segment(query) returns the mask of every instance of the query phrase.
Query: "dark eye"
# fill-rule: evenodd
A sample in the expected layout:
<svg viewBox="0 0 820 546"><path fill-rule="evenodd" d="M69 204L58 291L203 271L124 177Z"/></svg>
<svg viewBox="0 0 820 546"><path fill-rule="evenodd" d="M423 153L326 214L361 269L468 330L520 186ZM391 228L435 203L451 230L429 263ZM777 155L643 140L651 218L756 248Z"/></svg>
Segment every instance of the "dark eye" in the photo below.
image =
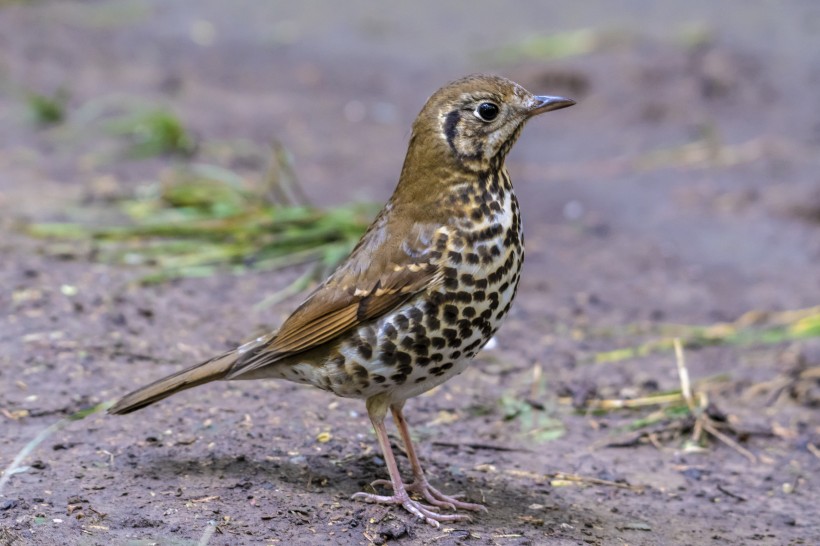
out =
<svg viewBox="0 0 820 546"><path fill-rule="evenodd" d="M494 120L497 116L499 112L498 106L492 103L488 102L480 103L475 112L476 116L482 120L488 122Z"/></svg>

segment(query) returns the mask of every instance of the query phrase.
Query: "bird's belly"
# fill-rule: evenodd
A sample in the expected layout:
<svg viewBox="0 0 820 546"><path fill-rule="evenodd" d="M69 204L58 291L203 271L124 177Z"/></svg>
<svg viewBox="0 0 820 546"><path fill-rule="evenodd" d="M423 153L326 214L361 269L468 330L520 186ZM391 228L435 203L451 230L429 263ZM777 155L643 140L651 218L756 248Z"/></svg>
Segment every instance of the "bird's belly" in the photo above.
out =
<svg viewBox="0 0 820 546"><path fill-rule="evenodd" d="M388 392L397 401L413 397L437 386L463 371L475 355L493 335L510 308L518 283L521 261L521 248L515 247L507 250L502 256L481 264L452 264L444 269L446 277L442 286L435 290L419 294L394 311L369 324L360 326L339 344L339 353L343 358L330 359L321 369L321 381L312 383L346 397L364 398Z"/></svg>

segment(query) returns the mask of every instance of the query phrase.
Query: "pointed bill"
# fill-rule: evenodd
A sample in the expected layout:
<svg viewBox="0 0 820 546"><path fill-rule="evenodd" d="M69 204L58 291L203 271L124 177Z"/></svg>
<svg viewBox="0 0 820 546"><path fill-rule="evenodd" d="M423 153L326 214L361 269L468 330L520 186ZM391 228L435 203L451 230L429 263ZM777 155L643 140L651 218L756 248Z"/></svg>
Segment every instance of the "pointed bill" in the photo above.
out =
<svg viewBox="0 0 820 546"><path fill-rule="evenodd" d="M574 100L558 96L534 96L532 100L528 115L533 116L543 113L568 107L577 103Z"/></svg>

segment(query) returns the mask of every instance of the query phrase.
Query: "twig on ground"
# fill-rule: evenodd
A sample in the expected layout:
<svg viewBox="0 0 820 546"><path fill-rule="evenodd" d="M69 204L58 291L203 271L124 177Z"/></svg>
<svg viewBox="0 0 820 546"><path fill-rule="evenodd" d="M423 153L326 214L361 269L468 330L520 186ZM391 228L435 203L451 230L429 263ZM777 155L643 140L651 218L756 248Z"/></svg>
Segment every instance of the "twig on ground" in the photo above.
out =
<svg viewBox="0 0 820 546"><path fill-rule="evenodd" d="M684 354L684 344L680 338L674 338L672 342L680 385L680 391L633 399L595 400L589 402L587 408L594 410L606 410L626 408L636 408L659 404L663 409L635 422L632 427L642 429L640 433L625 440L607 443L604 447L632 447L649 440L656 448L661 448L659 435L670 434L679 435L691 430L690 438L684 445L685 451L702 451L704 442L704 433L710 435L753 462L757 462L756 456L720 430L725 417L711 404L707 395L704 391L693 390Z"/></svg>
<svg viewBox="0 0 820 546"><path fill-rule="evenodd" d="M504 452L531 452L531 450L520 448L515 448L479 443L462 443L439 441L433 441L432 445L440 447L460 448L465 447L477 450L484 450Z"/></svg>
<svg viewBox="0 0 820 546"><path fill-rule="evenodd" d="M546 474L553 480L559 480L571 482L585 483L595 485L601 485L625 489L640 493L644 491L645 486L637 486L626 483L613 481L573 474L568 474L560 472Z"/></svg>
<svg viewBox="0 0 820 546"><path fill-rule="evenodd" d="M715 427L714 423L708 416L704 414L703 427L706 431L729 447L735 450L748 459L753 463L757 463L757 457L752 453L738 444L738 443L720 431Z"/></svg>

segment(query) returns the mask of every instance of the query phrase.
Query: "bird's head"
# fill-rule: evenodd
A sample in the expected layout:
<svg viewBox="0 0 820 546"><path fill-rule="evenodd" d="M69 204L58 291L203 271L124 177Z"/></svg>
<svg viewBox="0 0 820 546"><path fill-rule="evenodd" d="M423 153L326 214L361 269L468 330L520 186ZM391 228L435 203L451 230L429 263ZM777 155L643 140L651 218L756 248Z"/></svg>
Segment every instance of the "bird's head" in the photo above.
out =
<svg viewBox="0 0 820 546"><path fill-rule="evenodd" d="M484 171L501 168L507 154L517 139L524 124L535 115L573 105L575 101L561 97L534 95L516 83L498 76L478 74L469 76L446 85L430 97L414 123L411 147L419 147L429 162L429 151L441 158L448 157L461 167L470 171Z"/></svg>

